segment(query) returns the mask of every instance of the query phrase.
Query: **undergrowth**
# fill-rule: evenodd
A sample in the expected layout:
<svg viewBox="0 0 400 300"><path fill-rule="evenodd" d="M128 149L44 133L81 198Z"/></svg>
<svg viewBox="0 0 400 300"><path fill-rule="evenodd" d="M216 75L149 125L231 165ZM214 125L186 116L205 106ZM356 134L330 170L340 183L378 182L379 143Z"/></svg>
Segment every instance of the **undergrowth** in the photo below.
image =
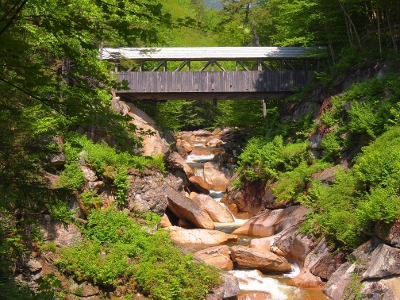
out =
<svg viewBox="0 0 400 300"><path fill-rule="evenodd" d="M82 170L81 166L85 165L89 166L103 181L111 183L115 190L115 195L119 204L123 204L127 198L128 178L128 169L133 168L143 172L145 168L150 168L154 167L165 173L165 170L162 155L152 157L132 154L125 151L118 151L108 145L104 142L94 143L81 135L71 133L66 139L65 146L66 163L65 168L61 174L59 187L78 190L85 184L85 176ZM84 202L89 202L89 206L97 207L98 199L94 198L87 194L83 194Z"/></svg>
<svg viewBox="0 0 400 300"><path fill-rule="evenodd" d="M87 280L99 285L111 288L122 286L132 295L138 291L155 299L202 299L207 292L215 285L220 283L219 271L212 267L193 260L191 254L182 255L179 249L173 246L166 231L158 231L148 232L156 224L150 220L147 225L139 225L126 213L111 209L103 210L93 210L88 219L88 224L82 231L84 240L75 246L61 248L61 258L55 262L60 270L71 275L78 281Z"/></svg>

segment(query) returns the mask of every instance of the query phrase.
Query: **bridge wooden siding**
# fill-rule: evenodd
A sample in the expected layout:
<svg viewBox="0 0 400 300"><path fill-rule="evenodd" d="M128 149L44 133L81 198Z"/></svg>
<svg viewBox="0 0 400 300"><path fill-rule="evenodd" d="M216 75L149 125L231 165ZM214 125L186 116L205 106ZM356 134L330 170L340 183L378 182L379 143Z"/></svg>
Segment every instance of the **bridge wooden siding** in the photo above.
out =
<svg viewBox="0 0 400 300"><path fill-rule="evenodd" d="M323 57L326 49L322 47L305 48L301 47L185 47L177 47L173 48L100 48L99 58L115 62L117 66L121 59L130 59L137 62L137 70L123 72L116 70L119 81L128 80L129 90L120 90L116 92L125 98L135 100L196 100L253 99L284 98L306 85L313 76L313 71L309 71L309 62L318 62L319 58ZM226 70L217 61L236 61L236 71ZM167 62L180 62L180 67L171 71L167 70ZM190 61L206 63L195 72L191 66ZM255 70L249 69L242 61L254 61ZM150 69L146 71L144 67L146 62L153 62ZM296 70L295 67L300 65L302 70ZM240 65L243 70L237 70ZM215 67L221 69L216 71Z"/></svg>
<svg viewBox="0 0 400 300"><path fill-rule="evenodd" d="M156 100L164 100L167 98L170 100L185 99L192 100L202 100L206 98L210 100L239 99L263 99L267 97L276 97L281 98L290 95L295 89L300 89L307 84L313 75L313 71L289 70L283 71L232 71L228 72L210 71L194 72L190 71L184 72L122 72L118 73L118 81L128 80L130 89L128 90L121 90L117 92L133 100L147 99Z"/></svg>

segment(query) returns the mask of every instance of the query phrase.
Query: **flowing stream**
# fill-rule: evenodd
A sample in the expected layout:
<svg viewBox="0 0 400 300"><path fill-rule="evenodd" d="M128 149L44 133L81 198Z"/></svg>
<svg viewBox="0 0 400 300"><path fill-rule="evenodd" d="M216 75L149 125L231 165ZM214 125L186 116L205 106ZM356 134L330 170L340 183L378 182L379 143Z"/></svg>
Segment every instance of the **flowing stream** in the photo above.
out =
<svg viewBox="0 0 400 300"><path fill-rule="evenodd" d="M293 300L320 300L329 299L322 293L321 289L303 289L294 287L287 285L288 281L300 273L300 267L296 264L291 264L292 268L291 272L286 274L264 274L257 270L233 270L228 272L238 278L240 288L242 292L242 299L263 299L259 297L255 298L252 294L265 294L265 299L280 300L288 299ZM203 166L205 162L213 160L214 156L212 153L213 149L204 146L205 139L196 139L193 145L203 151L194 151L197 153L208 153L203 155L188 155L186 161L193 170L196 175L204 178L203 170ZM219 230L227 233L231 233L237 228L244 224L247 220L238 219L234 218L236 222L230 223L215 223L215 230ZM256 237L239 235L240 240L237 244L245 246L249 245L251 240ZM210 194L219 204L224 205L220 201L224 193L210 190ZM229 247L235 244L228 244Z"/></svg>

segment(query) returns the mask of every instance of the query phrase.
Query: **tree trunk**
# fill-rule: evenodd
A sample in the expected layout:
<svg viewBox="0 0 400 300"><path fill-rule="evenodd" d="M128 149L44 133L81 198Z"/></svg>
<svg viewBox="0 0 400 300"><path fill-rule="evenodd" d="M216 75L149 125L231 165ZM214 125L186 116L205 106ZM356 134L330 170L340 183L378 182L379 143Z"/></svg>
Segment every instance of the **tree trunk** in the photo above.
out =
<svg viewBox="0 0 400 300"><path fill-rule="evenodd" d="M394 50L397 54L397 48L396 41L394 35L393 29L390 21L390 16L389 11L390 10L386 9L386 16L387 20L390 33L391 38L393 45Z"/></svg>
<svg viewBox="0 0 400 300"><path fill-rule="evenodd" d="M380 21L380 12L378 7L376 13L377 19L376 17L377 23L378 36L379 48L379 53L382 54L381 36Z"/></svg>
<svg viewBox="0 0 400 300"><path fill-rule="evenodd" d="M344 6L342 2L340 2L341 7L344 13L347 17L349 24L350 30L352 26L354 31L354 35L356 36L360 49L362 49L362 47L360 39L358 35L357 30L352 20L350 15Z"/></svg>

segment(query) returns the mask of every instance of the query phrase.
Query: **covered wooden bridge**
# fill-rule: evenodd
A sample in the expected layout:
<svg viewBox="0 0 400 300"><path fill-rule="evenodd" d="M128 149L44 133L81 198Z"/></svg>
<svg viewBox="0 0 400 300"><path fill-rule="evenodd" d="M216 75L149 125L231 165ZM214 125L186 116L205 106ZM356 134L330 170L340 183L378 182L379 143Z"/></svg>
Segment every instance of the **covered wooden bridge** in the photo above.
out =
<svg viewBox="0 0 400 300"><path fill-rule="evenodd" d="M101 59L115 61L118 81L128 80L129 90L121 90L116 93L127 100L206 100L247 99L251 100L276 99L287 97L295 91L300 90L309 82L319 65L319 59L325 56L326 49L322 47L314 47L310 48L298 47L190 47L180 48L102 48L99 55Z"/></svg>

